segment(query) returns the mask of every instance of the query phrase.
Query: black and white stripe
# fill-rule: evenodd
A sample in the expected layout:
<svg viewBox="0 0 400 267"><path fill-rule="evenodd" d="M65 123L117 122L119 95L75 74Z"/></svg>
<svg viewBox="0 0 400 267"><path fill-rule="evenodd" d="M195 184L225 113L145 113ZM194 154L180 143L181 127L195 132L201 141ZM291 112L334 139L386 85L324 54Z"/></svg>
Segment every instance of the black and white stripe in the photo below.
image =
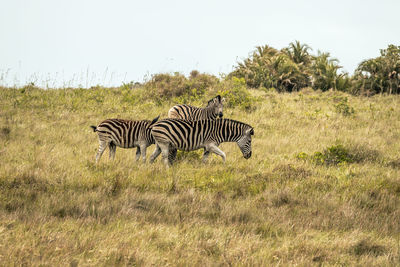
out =
<svg viewBox="0 0 400 267"><path fill-rule="evenodd" d="M110 150L110 159L115 159L116 146L123 148L132 148L137 147L136 156L136 160L139 160L141 154L144 163L146 159L146 150L148 146L155 143L153 136L151 134L151 127L158 121L159 116L152 121L146 120L136 121L117 119L108 119L102 122L97 127L92 125L93 131L98 133L99 141L99 148L96 157L96 163L99 161L104 151L108 146Z"/></svg>
<svg viewBox="0 0 400 267"><path fill-rule="evenodd" d="M225 162L226 157L225 153L218 148L219 144L225 142L236 142L240 149L246 159L250 158L252 153L251 146L251 137L254 133L254 129L250 125L237 121L228 119L206 120L191 121L176 119L165 119L156 123L153 127L151 131L156 143L156 149L150 158L150 162L154 161L157 156L161 153L166 165L170 164L176 153L176 149L187 151L197 150L204 147L203 161L206 161L210 152L220 155Z"/></svg>
<svg viewBox="0 0 400 267"><path fill-rule="evenodd" d="M210 119L214 120L218 117L223 117L223 104L226 100L219 95L208 101L207 108L201 108L188 105L176 105L171 108L168 113L168 117L170 118L190 120L201 120Z"/></svg>

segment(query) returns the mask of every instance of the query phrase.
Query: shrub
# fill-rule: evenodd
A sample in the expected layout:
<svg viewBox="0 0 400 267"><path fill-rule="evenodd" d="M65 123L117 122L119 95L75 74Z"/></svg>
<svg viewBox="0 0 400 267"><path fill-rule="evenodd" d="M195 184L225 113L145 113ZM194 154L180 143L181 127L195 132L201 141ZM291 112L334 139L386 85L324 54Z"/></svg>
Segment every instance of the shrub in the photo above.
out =
<svg viewBox="0 0 400 267"><path fill-rule="evenodd" d="M311 156L304 152L301 152L296 155L296 158L300 160L308 160L316 164L333 165L338 165L338 164L359 162L372 161L379 159L379 152L375 150L370 149L364 146L355 145L348 147L338 144L326 148L321 152L314 152Z"/></svg>
<svg viewBox="0 0 400 267"><path fill-rule="evenodd" d="M231 108L235 107L239 107L249 111L253 110L255 106L254 103L256 100L256 98L252 97L247 88L244 78L233 77L225 80L224 83L221 83L221 87L217 93L226 98L227 106Z"/></svg>
<svg viewBox="0 0 400 267"><path fill-rule="evenodd" d="M349 116L355 113L354 107L353 109L348 103L348 101L347 97L344 97L340 102L334 105L336 112L345 116Z"/></svg>
<svg viewBox="0 0 400 267"><path fill-rule="evenodd" d="M145 87L146 91L150 93L148 97L155 97L161 99L169 99L175 97L179 97L183 100L190 100L191 97L198 98L203 96L205 92L218 84L219 82L218 78L212 75L205 74L201 74L197 71L192 71L190 76L191 77L187 78L183 75L179 73L169 74L162 73L153 75L150 81L145 83Z"/></svg>

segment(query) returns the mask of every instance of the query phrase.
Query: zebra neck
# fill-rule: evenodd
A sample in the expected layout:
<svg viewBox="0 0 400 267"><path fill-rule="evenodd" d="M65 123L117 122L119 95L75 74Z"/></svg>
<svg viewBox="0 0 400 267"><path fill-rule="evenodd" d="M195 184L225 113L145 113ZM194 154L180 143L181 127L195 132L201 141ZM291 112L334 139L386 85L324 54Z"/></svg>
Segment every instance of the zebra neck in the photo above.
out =
<svg viewBox="0 0 400 267"><path fill-rule="evenodd" d="M217 132L218 140L219 138L220 143L225 142L237 142L242 136L242 127L235 121L233 121L225 119L219 119L215 120L215 128Z"/></svg>
<svg viewBox="0 0 400 267"><path fill-rule="evenodd" d="M204 108L205 113L206 117L206 118L211 119L215 119L217 116L216 112L215 114L214 112L214 108L215 107L212 106Z"/></svg>

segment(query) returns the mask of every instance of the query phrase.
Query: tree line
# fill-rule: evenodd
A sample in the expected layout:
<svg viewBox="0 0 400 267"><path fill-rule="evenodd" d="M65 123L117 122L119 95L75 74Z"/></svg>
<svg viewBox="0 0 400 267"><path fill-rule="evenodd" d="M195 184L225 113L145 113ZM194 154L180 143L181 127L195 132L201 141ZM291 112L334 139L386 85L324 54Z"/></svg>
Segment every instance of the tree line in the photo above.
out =
<svg viewBox="0 0 400 267"><path fill-rule="evenodd" d="M378 57L362 61L358 66L353 75L340 71L342 67L339 64L339 60L331 57L329 53L318 51L316 55L311 53L312 49L306 44L301 44L298 40L289 44L289 46L279 50L267 45L257 47L249 57L238 63L233 72L231 72L227 77L236 77L245 79L247 86L254 88L274 88L280 92L288 92L297 91L305 87L310 87L316 90L336 90L343 91L355 94L363 94L370 95L378 93L384 93L395 94L400 93L400 46L390 45L385 49L381 49Z"/></svg>

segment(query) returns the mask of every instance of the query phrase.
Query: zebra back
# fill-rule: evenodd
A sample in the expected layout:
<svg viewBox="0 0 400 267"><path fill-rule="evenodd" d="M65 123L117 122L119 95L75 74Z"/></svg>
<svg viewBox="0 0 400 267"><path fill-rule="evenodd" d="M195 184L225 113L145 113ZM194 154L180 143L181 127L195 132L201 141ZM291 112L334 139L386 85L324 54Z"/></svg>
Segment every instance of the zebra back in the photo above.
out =
<svg viewBox="0 0 400 267"><path fill-rule="evenodd" d="M168 113L168 117L171 118L187 120L203 120L210 119L215 120L218 116L223 117L223 103L225 100L218 95L218 96L208 101L207 107L205 108L196 107L188 105L183 104L174 106L170 109Z"/></svg>
<svg viewBox="0 0 400 267"><path fill-rule="evenodd" d="M152 121L146 120L137 121L118 119L110 119L104 120L93 130L98 133L100 139L111 141L117 146L124 148L131 148L136 146L138 142L145 142L150 145L155 143L153 136L151 134L151 129L154 124L158 119L158 117Z"/></svg>
<svg viewBox="0 0 400 267"><path fill-rule="evenodd" d="M203 147L205 143L212 142L218 145L223 142L237 142L248 132L251 134L255 133L253 129L250 125L237 121L228 119L206 120L200 120L194 121L175 119L164 119L155 124L152 129L152 134L155 140L159 142L169 143L178 149L190 151Z"/></svg>

